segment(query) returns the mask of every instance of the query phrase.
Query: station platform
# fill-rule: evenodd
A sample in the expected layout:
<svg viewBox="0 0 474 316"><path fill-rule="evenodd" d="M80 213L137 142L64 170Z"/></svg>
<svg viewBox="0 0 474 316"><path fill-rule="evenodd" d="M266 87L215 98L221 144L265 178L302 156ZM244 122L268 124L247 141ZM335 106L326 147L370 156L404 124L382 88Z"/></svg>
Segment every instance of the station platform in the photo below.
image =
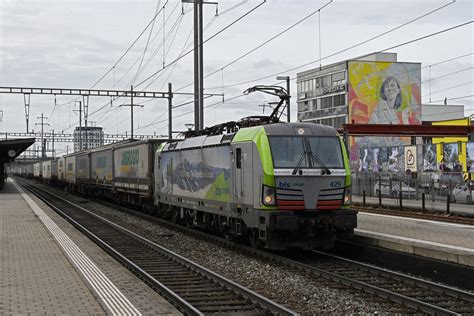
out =
<svg viewBox="0 0 474 316"><path fill-rule="evenodd" d="M176 309L140 280L38 199L30 194L25 193L12 179L7 180L4 191L0 192L0 235L1 261L0 315L36 314L111 315L181 315Z"/></svg>
<svg viewBox="0 0 474 316"><path fill-rule="evenodd" d="M457 263L462 265L474 267L474 225L468 225L448 223L436 221L369 213L363 212L358 212L358 227L354 230L355 239L361 242L394 250L441 260Z"/></svg>

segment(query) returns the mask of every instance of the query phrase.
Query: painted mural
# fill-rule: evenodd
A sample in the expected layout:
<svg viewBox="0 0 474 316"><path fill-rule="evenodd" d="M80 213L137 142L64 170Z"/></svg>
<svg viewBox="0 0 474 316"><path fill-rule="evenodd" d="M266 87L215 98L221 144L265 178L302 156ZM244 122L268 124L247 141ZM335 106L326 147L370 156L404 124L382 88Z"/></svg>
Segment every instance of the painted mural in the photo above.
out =
<svg viewBox="0 0 474 316"><path fill-rule="evenodd" d="M468 142L466 145L466 156L467 172L472 173L474 173L474 142Z"/></svg>
<svg viewBox="0 0 474 316"><path fill-rule="evenodd" d="M422 171L427 172L432 172L437 171L437 158L436 160L437 154L436 145L434 144L427 144L423 146L422 153Z"/></svg>
<svg viewBox="0 0 474 316"><path fill-rule="evenodd" d="M174 194L196 198L201 198L222 202L229 202L231 197L230 190L230 175L231 169L230 164L229 151L228 147L215 147L204 151L195 149L182 151L165 152L161 157L160 166L166 171L161 174L161 178L157 178L156 184L159 191L166 194Z"/></svg>
<svg viewBox="0 0 474 316"><path fill-rule="evenodd" d="M355 123L392 124L420 124L421 114L421 96L420 92L421 78L420 64L408 63L370 62L350 62L349 67L349 109L350 121L354 120Z"/></svg>
<svg viewBox="0 0 474 316"><path fill-rule="evenodd" d="M364 62L351 61L349 65L349 82L348 86L349 122L361 124L421 124L421 95L420 91L421 79L420 63ZM358 154L358 148L369 148L408 145L409 138L393 137L360 137L352 138L350 144L351 158ZM351 160L357 164L359 161Z"/></svg>
<svg viewBox="0 0 474 316"><path fill-rule="evenodd" d="M405 171L404 170L405 163L404 160L404 148L401 146L393 146L395 147L390 147L387 149L388 153L388 172L396 173Z"/></svg>
<svg viewBox="0 0 474 316"><path fill-rule="evenodd" d="M458 172L462 171L462 166L460 162L458 143L451 143L447 144L444 144L443 153L443 157L440 166L441 171L446 172Z"/></svg>

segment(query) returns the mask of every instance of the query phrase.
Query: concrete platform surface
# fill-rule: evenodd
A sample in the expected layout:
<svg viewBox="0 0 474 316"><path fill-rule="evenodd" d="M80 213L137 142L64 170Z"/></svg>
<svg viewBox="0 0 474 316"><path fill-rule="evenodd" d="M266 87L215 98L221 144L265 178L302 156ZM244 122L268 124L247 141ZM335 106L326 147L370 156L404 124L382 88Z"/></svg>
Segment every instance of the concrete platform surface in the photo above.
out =
<svg viewBox="0 0 474 316"><path fill-rule="evenodd" d="M32 314L117 315L121 314L136 315L180 315L177 310L67 222L34 196L27 194L9 179L4 191L0 193L0 261L1 284L0 289L0 315Z"/></svg>
<svg viewBox="0 0 474 316"><path fill-rule="evenodd" d="M474 266L474 226L441 222L428 220L408 218L369 213L358 212L358 226L355 232L356 238L360 241L379 246L395 250L433 258L457 263L469 266Z"/></svg>

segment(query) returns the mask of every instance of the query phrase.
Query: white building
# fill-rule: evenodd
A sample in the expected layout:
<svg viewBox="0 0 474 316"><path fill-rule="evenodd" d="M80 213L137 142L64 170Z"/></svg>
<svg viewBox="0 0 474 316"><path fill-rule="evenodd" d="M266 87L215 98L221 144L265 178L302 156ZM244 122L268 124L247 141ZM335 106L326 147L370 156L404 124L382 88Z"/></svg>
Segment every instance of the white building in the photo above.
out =
<svg viewBox="0 0 474 316"><path fill-rule="evenodd" d="M85 149L89 149L97 147L104 145L104 133L102 127L76 127L74 131L74 152L80 151Z"/></svg>

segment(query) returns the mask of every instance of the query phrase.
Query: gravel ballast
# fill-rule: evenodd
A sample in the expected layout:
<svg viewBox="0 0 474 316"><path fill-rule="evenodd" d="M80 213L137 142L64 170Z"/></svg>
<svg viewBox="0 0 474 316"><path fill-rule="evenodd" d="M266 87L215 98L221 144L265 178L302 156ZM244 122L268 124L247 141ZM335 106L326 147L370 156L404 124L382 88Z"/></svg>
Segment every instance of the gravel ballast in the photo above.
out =
<svg viewBox="0 0 474 316"><path fill-rule="evenodd" d="M120 211L112 206L104 205L86 200L80 197L69 194L68 199L79 204L87 209L124 227L156 243L240 284L297 312L306 315L326 313L335 314L379 314L384 308L370 299L364 294L351 292L343 286L337 288L333 284L330 288L328 281L311 276L299 271L288 270L288 268L277 263L262 259L235 249L230 249L216 243L199 239L177 231L166 228L139 216ZM64 197L62 190L47 188L54 191L54 193Z"/></svg>

